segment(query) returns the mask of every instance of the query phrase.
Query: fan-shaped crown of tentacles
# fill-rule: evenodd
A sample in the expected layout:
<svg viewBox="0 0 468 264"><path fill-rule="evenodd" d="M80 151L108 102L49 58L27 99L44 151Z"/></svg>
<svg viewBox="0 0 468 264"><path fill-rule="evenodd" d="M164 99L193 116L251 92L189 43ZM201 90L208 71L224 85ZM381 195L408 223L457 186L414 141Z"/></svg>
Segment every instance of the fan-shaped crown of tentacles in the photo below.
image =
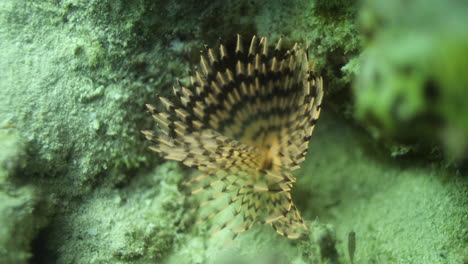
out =
<svg viewBox="0 0 468 264"><path fill-rule="evenodd" d="M239 35L231 51L221 44L218 49L209 49L201 56L200 71L195 70L189 86L183 86L179 83L174 89L175 99L171 101L163 97L159 97L166 110L158 111L153 105L147 105L149 112L158 123L160 128L158 133L146 130L141 132L155 144L149 148L161 155L166 159L179 161L188 166L199 169L202 174L188 181L193 196L207 189L215 189L197 208L205 207L206 203L223 198L224 205L199 218L203 221L207 221L229 208L231 215L217 227L217 230L228 229L234 232L234 237L240 232L248 230L256 223L271 225L280 235L293 239L299 238L307 229L299 213L292 200L290 192L295 181L290 172L299 168L299 164L304 161L313 130L320 113L323 90L323 81L310 70L306 51L296 43L291 49L283 49L279 40L274 49L268 48L267 38L253 37L246 50Z"/></svg>

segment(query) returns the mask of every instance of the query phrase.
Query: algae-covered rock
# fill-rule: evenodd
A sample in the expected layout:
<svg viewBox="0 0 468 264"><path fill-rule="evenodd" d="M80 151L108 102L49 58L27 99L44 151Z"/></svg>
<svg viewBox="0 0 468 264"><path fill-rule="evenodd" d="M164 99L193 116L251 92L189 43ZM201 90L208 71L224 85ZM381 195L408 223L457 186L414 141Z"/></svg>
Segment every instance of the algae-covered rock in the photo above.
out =
<svg viewBox="0 0 468 264"><path fill-rule="evenodd" d="M174 249L175 243L183 237L182 232L186 230L185 222L188 215L184 215L183 200L177 186L183 176L182 172L176 163L164 163L155 170L135 176L126 185L116 189L110 186L100 188L88 196L84 197L78 201L70 201L57 210L58 215L53 219L47 232L41 233L40 240L49 242L41 247L41 251L46 253L41 256L40 260L44 263L70 263L77 259L81 263L158 263Z"/></svg>
<svg viewBox="0 0 468 264"><path fill-rule="evenodd" d="M359 7L357 1L342 1L293 1L289 2L273 1L275 2L265 1L256 18L259 35L266 35L274 41L280 37L284 37L286 43L300 42L304 46L308 46L310 58L314 69L323 75L327 93L337 97L345 97L338 102L349 102L349 86L357 70L356 60L362 47L361 41L362 37L358 30L357 19Z"/></svg>
<svg viewBox="0 0 468 264"><path fill-rule="evenodd" d="M459 159L466 156L468 148L468 109L465 99L468 95L468 79L466 73L468 69L468 31L466 30L468 5L462 1L366 1L361 12L361 22L367 41L363 56L361 72L354 87L357 117L367 122L368 126L373 126L376 133L383 136L400 138L404 142L422 142L426 146L443 144L448 155ZM428 151L431 147L422 147L423 151Z"/></svg>
<svg viewBox="0 0 468 264"><path fill-rule="evenodd" d="M26 166L26 160L27 156L26 151L26 146L24 142L15 134L9 132L7 128L9 124L4 124L4 129L0 131L0 185L5 186L11 184L10 182L13 176L17 170L22 169Z"/></svg>
<svg viewBox="0 0 468 264"><path fill-rule="evenodd" d="M7 131L0 131L0 236L0 263L10 264L11 263L28 263L33 255L33 241L41 228L45 226L48 221L48 212L49 208L43 199L38 189L31 185L23 185L20 180L11 178L15 176L15 171L22 169L25 164L25 145L16 135L5 133Z"/></svg>
<svg viewBox="0 0 468 264"><path fill-rule="evenodd" d="M48 220L47 215L47 209L46 205L41 203L37 190L31 186L18 188L14 190L6 191L2 185L0 191L0 263L19 263L28 263L33 256L33 241L41 228L45 226Z"/></svg>
<svg viewBox="0 0 468 264"><path fill-rule="evenodd" d="M336 233L336 246L339 263L350 263L348 255L349 247L348 237L351 232L355 232L355 242L354 263L462 263L467 252L465 228L468 184L461 171L447 171L434 164L428 165L417 161L397 162L388 156L381 147L372 146L371 141L363 131L358 131L343 122L336 116L324 111L320 124L311 142L311 148L306 163L298 174L295 197L299 208L304 208L304 218L309 219L319 218L320 222L332 225Z"/></svg>
<svg viewBox="0 0 468 264"><path fill-rule="evenodd" d="M167 31L157 31L157 24L164 20L164 7L148 1L64 1L59 4L54 1L31 2L5 0L0 4L1 20L0 60L2 64L0 71L0 96L2 100L0 107L0 120L8 122L29 145L31 157L28 163L28 171L32 174L46 175L50 178L55 176L69 186L74 185L81 188L56 188L57 192L71 192L77 194L89 190L95 182L112 168L137 168L149 162L156 162L155 156L148 153L145 148L134 142L143 142L139 131L147 122L143 104L153 99L155 93L171 86L173 82L173 73L180 77L184 69L177 58L171 58L167 48L160 43L169 38ZM149 39L154 40L150 49L140 50ZM151 9L160 14L160 20L152 19ZM157 39L158 33L164 33L163 39ZM161 61L172 63L154 63Z"/></svg>

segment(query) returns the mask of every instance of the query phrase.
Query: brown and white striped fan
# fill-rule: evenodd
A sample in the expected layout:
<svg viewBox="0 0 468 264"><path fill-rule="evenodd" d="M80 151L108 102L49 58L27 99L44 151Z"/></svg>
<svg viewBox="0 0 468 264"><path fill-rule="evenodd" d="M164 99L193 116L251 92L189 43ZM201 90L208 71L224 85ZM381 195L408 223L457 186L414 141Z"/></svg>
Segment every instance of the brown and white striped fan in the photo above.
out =
<svg viewBox="0 0 468 264"><path fill-rule="evenodd" d="M320 113L324 82L310 70L307 51L296 43L291 49L281 48L281 38L273 49L268 47L267 38L253 37L247 49L243 47L241 38L238 34L234 50L228 50L221 44L218 49L209 49L201 56L200 71L195 70L189 85L185 86L178 84L174 89L175 99L159 98L165 109L160 111L154 106L147 104L149 112L159 125L160 131L142 131L145 137L155 143L150 148L166 159L179 161L202 172L199 176L187 181L192 196L212 189L197 208L209 208L208 204L217 204L200 217L200 222L207 222L229 208L230 215L217 226L216 230L229 229L236 235L249 229L256 223L270 225L281 235L291 239L298 239L307 229L292 199L290 192L295 181L291 173L304 161L313 130Z"/></svg>

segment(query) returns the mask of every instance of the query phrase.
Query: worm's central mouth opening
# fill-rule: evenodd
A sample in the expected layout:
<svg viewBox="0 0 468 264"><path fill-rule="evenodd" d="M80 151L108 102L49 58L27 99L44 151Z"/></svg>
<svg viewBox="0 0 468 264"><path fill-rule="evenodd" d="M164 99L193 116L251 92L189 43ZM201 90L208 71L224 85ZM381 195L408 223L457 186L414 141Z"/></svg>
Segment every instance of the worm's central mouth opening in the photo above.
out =
<svg viewBox="0 0 468 264"><path fill-rule="evenodd" d="M262 170L271 170L273 166L273 159L271 157L267 156L263 161L262 166Z"/></svg>

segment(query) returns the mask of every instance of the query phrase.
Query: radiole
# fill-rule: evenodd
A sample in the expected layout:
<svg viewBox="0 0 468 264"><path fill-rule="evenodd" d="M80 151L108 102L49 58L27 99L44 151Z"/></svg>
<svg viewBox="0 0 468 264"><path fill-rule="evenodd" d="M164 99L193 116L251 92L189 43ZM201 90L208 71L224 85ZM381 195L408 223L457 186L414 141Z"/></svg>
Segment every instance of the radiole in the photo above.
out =
<svg viewBox="0 0 468 264"><path fill-rule="evenodd" d="M160 131L142 131L146 138L154 143L150 148L166 159L179 161L188 166L200 170L202 174L186 181L192 195L203 193L208 189L214 189L197 208L203 207L216 200L217 207L213 207L211 211L198 217L200 221L205 223L230 207L231 215L215 228L215 232L225 229L232 231L235 237L238 233L249 230L254 224L264 224L272 226L280 235L293 239L298 238L308 230L299 212L293 202L290 192L296 180L290 172L298 168L305 158L312 132L320 113L323 94L323 80L310 69L306 50L296 43L292 49L283 49L281 38L273 49L269 50L267 38L252 37L248 49L244 49L242 39L238 34L234 49L230 50L221 44L217 50L211 48L201 55L200 64L201 71L194 71L190 84L185 87L181 84L174 88L175 99L171 100L160 97L164 110L159 110L155 106L147 105L148 111L158 123Z"/></svg>

